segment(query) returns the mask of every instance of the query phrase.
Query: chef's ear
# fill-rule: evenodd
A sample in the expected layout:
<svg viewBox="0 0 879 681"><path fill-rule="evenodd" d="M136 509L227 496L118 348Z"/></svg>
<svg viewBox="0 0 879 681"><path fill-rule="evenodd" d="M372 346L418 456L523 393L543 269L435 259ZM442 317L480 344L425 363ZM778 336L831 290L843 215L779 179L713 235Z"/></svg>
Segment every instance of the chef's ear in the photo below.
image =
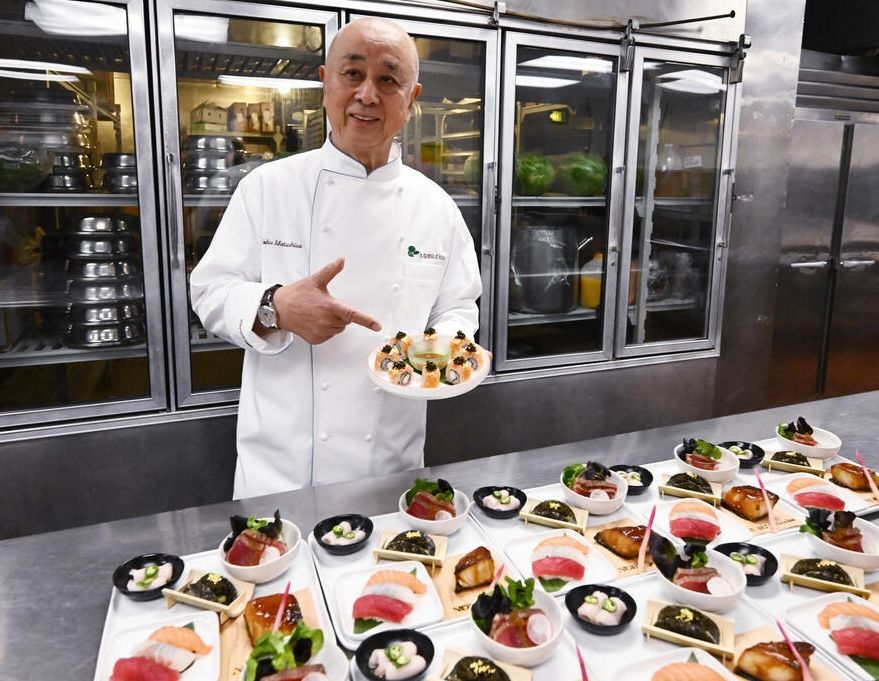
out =
<svg viewBox="0 0 879 681"><path fill-rule="evenodd" d="M407 114L407 121L413 112L415 102L422 91L422 87L421 83L416 83L414 86L410 95L409 104Z"/></svg>

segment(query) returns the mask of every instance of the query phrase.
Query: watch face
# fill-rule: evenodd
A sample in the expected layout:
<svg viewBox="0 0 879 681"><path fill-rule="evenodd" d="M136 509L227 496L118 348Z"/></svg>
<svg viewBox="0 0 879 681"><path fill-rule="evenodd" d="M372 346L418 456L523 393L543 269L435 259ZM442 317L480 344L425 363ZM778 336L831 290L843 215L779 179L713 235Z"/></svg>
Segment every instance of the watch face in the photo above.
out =
<svg viewBox="0 0 879 681"><path fill-rule="evenodd" d="M267 328L277 328L277 321L274 309L268 306L260 306L257 311L257 318L261 325Z"/></svg>

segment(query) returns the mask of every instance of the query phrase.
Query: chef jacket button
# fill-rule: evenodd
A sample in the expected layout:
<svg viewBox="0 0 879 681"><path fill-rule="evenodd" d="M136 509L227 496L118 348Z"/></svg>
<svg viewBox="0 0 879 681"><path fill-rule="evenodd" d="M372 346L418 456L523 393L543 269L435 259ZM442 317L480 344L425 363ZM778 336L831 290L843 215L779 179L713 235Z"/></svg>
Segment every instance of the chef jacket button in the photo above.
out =
<svg viewBox="0 0 879 681"><path fill-rule="evenodd" d="M327 441L329 436L325 433L321 433L318 438L322 441Z"/></svg>
<svg viewBox="0 0 879 681"><path fill-rule="evenodd" d="M364 439L365 439L366 442L368 442L372 441L372 436L371 434L367 434Z"/></svg>
<svg viewBox="0 0 879 681"><path fill-rule="evenodd" d="M373 389L373 390L375 393L379 393L381 390L382 389L378 386L374 386Z"/></svg>
<svg viewBox="0 0 879 681"><path fill-rule="evenodd" d="M330 386L331 385L327 382L322 382L320 385L320 389L324 391L328 390Z"/></svg>
<svg viewBox="0 0 879 681"><path fill-rule="evenodd" d="M327 225L323 225L320 227L320 231L325 233L329 231L329 226Z"/></svg>
<svg viewBox="0 0 879 681"><path fill-rule="evenodd" d="M395 293L397 293L399 291L400 287L400 285L396 283L395 283L391 286L391 290Z"/></svg>

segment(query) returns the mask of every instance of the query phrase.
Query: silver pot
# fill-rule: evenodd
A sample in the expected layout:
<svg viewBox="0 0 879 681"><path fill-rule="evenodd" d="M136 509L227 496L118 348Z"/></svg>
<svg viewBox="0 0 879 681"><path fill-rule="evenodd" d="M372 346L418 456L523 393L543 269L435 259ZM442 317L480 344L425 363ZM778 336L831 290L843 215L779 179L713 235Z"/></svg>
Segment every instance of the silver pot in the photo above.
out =
<svg viewBox="0 0 879 681"><path fill-rule="evenodd" d="M184 150L208 150L228 152L237 151L242 151L244 147L243 141L238 138L215 135L191 135L184 138L182 146Z"/></svg>
<svg viewBox="0 0 879 681"><path fill-rule="evenodd" d="M86 216L77 218L70 223L68 228L70 232L82 234L95 234L102 235L111 234L117 231L117 226L116 219L111 216L98 215L100 216Z"/></svg>
<svg viewBox="0 0 879 681"><path fill-rule="evenodd" d="M549 314L566 312L574 308L574 285L577 274L577 231L575 227L540 226L514 229L512 233L512 244L510 258L509 305L511 310L520 312Z"/></svg>
<svg viewBox="0 0 879 681"><path fill-rule="evenodd" d="M229 174L218 174L199 172L192 172L186 174L184 178L184 190L186 193L221 192L231 192L237 184L237 178Z"/></svg>
<svg viewBox="0 0 879 681"><path fill-rule="evenodd" d="M82 171L60 170L62 171L48 176L42 185L43 191L58 192L84 192L92 187L91 178Z"/></svg>
<svg viewBox="0 0 879 681"><path fill-rule="evenodd" d="M53 165L56 170L60 169L71 170L81 170L85 171L90 169L91 165L91 161L88 155L79 153L67 152L55 152Z"/></svg>
<svg viewBox="0 0 879 681"><path fill-rule="evenodd" d="M104 153L101 157L101 166L106 169L132 169L136 167L136 155L132 153Z"/></svg>
<svg viewBox="0 0 879 681"><path fill-rule="evenodd" d="M144 315L144 308L140 302L132 301L121 302L92 304L77 304L71 305L67 316L70 323L80 325L95 325L113 323L131 320L142 319Z"/></svg>
<svg viewBox="0 0 879 681"><path fill-rule="evenodd" d="M67 253L69 257L86 256L112 256L133 253L135 246L135 241L133 237L124 235L110 236L85 236L77 235L68 238Z"/></svg>
<svg viewBox="0 0 879 681"><path fill-rule="evenodd" d="M103 182L104 189L114 193L132 193L136 191L137 187L137 175L133 172L113 172L105 171Z"/></svg>
<svg viewBox="0 0 879 681"><path fill-rule="evenodd" d="M92 326L86 325L73 324L70 328L67 340L67 344L73 347L89 348L125 345L142 342L145 336L143 323L139 321L126 321L126 322Z"/></svg>
<svg viewBox="0 0 879 681"><path fill-rule="evenodd" d="M235 154L227 153L215 156L207 155L192 154L184 161L183 166L184 172L201 171L218 171L225 170L241 162Z"/></svg>
<svg viewBox="0 0 879 681"><path fill-rule="evenodd" d="M66 264L66 271L71 278L81 280L114 279L121 277L129 277L140 273L137 261L131 257L126 259L102 260L95 261L82 259L69 259Z"/></svg>
<svg viewBox="0 0 879 681"><path fill-rule="evenodd" d="M143 284L140 278L131 277L110 281L92 282L84 280L74 280L70 282L68 290L68 297L71 303L88 303L139 300L144 296Z"/></svg>

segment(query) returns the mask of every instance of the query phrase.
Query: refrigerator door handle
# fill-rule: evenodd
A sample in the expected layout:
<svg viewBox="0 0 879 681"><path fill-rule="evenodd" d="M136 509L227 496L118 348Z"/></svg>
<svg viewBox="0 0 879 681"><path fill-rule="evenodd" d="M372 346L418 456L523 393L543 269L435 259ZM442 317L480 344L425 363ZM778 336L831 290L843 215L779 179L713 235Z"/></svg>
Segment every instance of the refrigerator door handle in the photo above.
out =
<svg viewBox="0 0 879 681"><path fill-rule="evenodd" d="M840 266L844 268L850 268L871 266L877 263L874 259L858 260L850 260L844 259L839 261Z"/></svg>
<svg viewBox="0 0 879 681"><path fill-rule="evenodd" d="M827 268L830 264L830 260L818 260L814 261L808 261L802 262L790 263L790 267L796 269L822 269Z"/></svg>

